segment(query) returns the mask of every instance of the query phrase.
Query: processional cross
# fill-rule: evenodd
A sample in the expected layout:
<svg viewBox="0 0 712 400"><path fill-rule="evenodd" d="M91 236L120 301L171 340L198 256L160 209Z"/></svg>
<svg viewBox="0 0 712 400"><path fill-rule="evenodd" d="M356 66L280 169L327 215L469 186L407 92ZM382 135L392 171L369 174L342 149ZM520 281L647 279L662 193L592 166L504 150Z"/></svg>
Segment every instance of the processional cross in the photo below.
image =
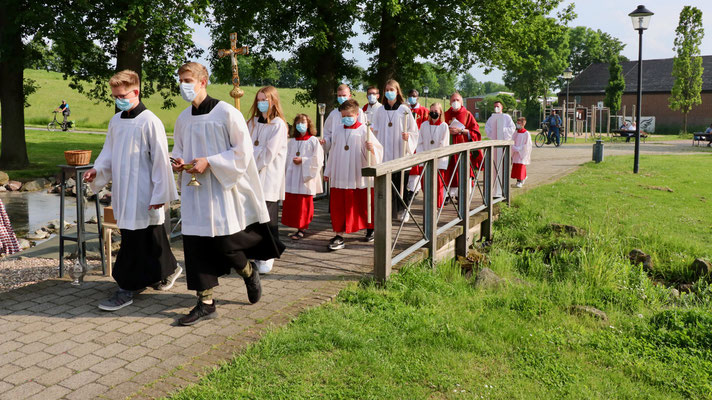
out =
<svg viewBox="0 0 712 400"><path fill-rule="evenodd" d="M218 50L218 57L222 58L226 56L231 56L232 76L233 89L230 92L230 96L234 98L235 106L239 111L240 107L240 98L244 95L244 91L240 87L240 81L238 71L237 55L244 55L248 54L249 50L247 46L237 47L237 33L231 33L230 35L231 49L222 49Z"/></svg>

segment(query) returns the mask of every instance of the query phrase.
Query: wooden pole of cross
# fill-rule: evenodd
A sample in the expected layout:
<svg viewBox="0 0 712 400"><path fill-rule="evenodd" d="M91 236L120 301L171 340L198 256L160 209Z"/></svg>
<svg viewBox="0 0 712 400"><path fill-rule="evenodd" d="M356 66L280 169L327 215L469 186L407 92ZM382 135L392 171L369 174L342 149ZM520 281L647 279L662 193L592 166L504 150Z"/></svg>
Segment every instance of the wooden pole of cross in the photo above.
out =
<svg viewBox="0 0 712 400"><path fill-rule="evenodd" d="M237 47L237 33L234 32L230 34L231 49L222 49L218 50L218 57L222 58L227 56L231 56L232 78L233 88L230 92L230 96L234 98L235 106L239 111L240 107L240 98L244 95L244 91L240 87L240 82L238 68L237 55L244 55L248 54L249 50L248 46Z"/></svg>

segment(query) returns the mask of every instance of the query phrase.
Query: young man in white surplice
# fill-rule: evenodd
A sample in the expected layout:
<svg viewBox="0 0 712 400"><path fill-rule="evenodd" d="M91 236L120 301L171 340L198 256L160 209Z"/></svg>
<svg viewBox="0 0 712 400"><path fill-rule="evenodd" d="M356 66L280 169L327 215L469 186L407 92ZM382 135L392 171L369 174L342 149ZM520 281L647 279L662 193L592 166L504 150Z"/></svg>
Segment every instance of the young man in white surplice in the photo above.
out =
<svg viewBox="0 0 712 400"><path fill-rule="evenodd" d="M392 79L386 82L382 107L378 108L373 116L372 127L374 133L383 147L384 151L383 162L394 160L415 153L418 141L418 128L409 106L405 102L399 83ZM393 215L399 219L409 219L405 207L394 188L392 205ZM399 192L403 178L407 182L408 171L392 173L392 180ZM405 198L405 193L399 193Z"/></svg>
<svg viewBox="0 0 712 400"><path fill-rule="evenodd" d="M495 101L494 106L494 113L488 119L485 126L486 135L493 140L512 140L512 137L517 128L512 119L508 114L504 114L501 101ZM498 197L502 196L502 185L499 179L495 179L497 170L501 171L503 167L502 163L503 161L504 150L500 148L495 150L493 154L493 164L494 166L492 174L494 181L493 197Z"/></svg>
<svg viewBox="0 0 712 400"><path fill-rule="evenodd" d="M324 146L324 150L327 154L331 149L333 132L341 125L341 114L338 110L338 107L346 101L352 98L351 88L346 84L342 84L338 86L336 93L337 106L329 113L324 123L324 128L323 137L319 142ZM359 109L357 121L362 124L366 125L366 118L364 112Z"/></svg>
<svg viewBox="0 0 712 400"><path fill-rule="evenodd" d="M164 205L178 198L170 165L166 133L162 122L140 100L140 80L136 71L124 70L115 74L109 81L115 103L120 112L114 115L110 121L104 146L92 169L84 173L84 178L96 194L112 180L112 205L122 239L120 248L112 274L119 287L118 291L110 298L101 302L99 308L106 311L115 311L133 303L133 292L152 286L159 290L169 290L182 271L172 253L164 225Z"/></svg>
<svg viewBox="0 0 712 400"><path fill-rule="evenodd" d="M288 128L283 114L277 89L272 86L265 86L258 91L250 111L250 118L248 122L248 126L253 143L254 157L258 170L270 218L269 226L276 241L279 241L279 201L285 199L285 171L288 142ZM274 259L267 260L254 260L261 274L269 273L273 267Z"/></svg>
<svg viewBox="0 0 712 400"><path fill-rule="evenodd" d="M270 219L253 153L253 146L245 120L241 112L228 103L207 96L208 71L203 65L190 61L179 69L181 97L192 104L179 115L174 127L173 171L184 171L181 178L181 205L182 227L188 289L197 291L198 304L186 315L177 321L182 325L193 325L201 320L217 317L216 301L213 297L213 288L219 285L218 277L229 274L233 268L245 281L249 303L256 303L261 297L262 290L257 268L248 260L253 259L265 260L278 257L285 248L275 241L267 224ZM189 186L191 173L196 176L200 186Z"/></svg>

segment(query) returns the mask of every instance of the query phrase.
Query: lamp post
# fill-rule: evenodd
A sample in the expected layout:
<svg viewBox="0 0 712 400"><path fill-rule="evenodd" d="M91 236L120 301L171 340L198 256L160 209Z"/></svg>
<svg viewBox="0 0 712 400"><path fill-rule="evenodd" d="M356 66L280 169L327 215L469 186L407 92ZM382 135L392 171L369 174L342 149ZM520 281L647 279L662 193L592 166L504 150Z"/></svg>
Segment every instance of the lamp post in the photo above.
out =
<svg viewBox="0 0 712 400"><path fill-rule="evenodd" d="M426 101L425 106L427 109L428 105L428 100L429 88L428 86L424 86L423 89L423 93L424 93L426 97Z"/></svg>
<svg viewBox="0 0 712 400"><path fill-rule="evenodd" d="M649 25L651 17L654 13L646 9L644 5L639 5L634 11L629 14L632 20L634 29L638 31L639 35L638 73L637 101L636 114L635 148L634 155L634 168L633 172L637 174L639 169L640 136L641 116L642 86L642 45L643 31L647 29Z"/></svg>
<svg viewBox="0 0 712 400"><path fill-rule="evenodd" d="M569 66L563 73L563 77L567 83L566 100L565 105L563 109L564 113L565 135L564 142L567 142L569 123L568 116L569 94L569 83L573 76L573 72Z"/></svg>

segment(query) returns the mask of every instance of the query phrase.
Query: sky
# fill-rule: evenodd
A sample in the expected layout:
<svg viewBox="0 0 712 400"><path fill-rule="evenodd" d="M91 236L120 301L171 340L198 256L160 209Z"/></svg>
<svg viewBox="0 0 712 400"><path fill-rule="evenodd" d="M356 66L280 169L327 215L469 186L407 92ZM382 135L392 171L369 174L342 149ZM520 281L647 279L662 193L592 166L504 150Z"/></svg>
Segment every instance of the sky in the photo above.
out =
<svg viewBox="0 0 712 400"><path fill-rule="evenodd" d="M636 9L637 5L643 3L653 14L649 28L643 35L643 59L674 58L673 43L680 12L686 4L699 8L703 14L703 26L710 26L706 20L712 17L712 0L690 0L686 1L670 0L589 0L582 1L564 0L559 8L562 9L574 2L577 16L568 26L585 26L595 30L599 29L621 40L626 45L622 54L632 61L638 57L638 33L633 29L629 13ZM355 59L360 66L368 68L369 56L360 50L358 44L367 39L360 31L360 26L356 25L357 35L352 39L353 50L348 56ZM193 25L196 30L194 38L197 45L205 50L202 61L208 68L207 54L211 41L209 30L204 26ZM473 67L468 71L479 81L488 81L503 82L503 72L497 69L486 75L481 68ZM702 55L712 55L712 31L708 31L702 42L701 49ZM288 58L290 54L276 51L273 55L278 59Z"/></svg>

